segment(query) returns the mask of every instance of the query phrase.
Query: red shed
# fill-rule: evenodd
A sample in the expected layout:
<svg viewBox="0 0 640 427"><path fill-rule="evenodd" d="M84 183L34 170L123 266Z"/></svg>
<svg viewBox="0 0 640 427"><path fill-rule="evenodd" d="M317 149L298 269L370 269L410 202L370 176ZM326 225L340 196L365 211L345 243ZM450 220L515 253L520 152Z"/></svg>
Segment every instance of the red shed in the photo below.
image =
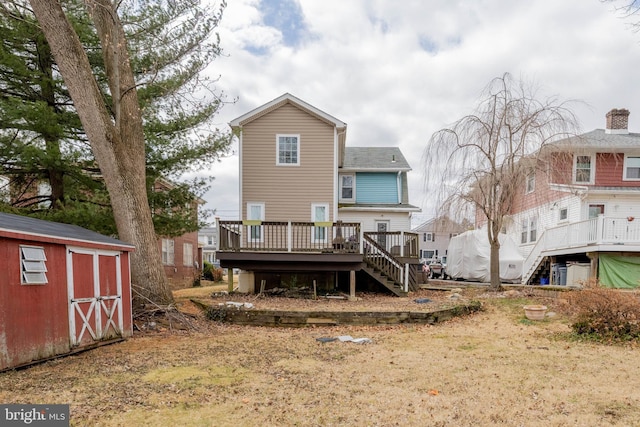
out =
<svg viewBox="0 0 640 427"><path fill-rule="evenodd" d="M0 371L97 345L114 340L120 340L133 335L132 320L130 264L129 256L134 246L77 226L57 223L4 213L0 213Z"/></svg>

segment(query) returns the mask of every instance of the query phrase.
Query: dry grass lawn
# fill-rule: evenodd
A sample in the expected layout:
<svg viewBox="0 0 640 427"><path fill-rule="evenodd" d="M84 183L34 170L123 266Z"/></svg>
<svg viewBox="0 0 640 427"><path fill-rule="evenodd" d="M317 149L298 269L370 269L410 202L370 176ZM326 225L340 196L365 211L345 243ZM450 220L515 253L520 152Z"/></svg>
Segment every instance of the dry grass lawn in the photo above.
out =
<svg viewBox="0 0 640 427"><path fill-rule="evenodd" d="M323 327L296 329L277 329L229 326L198 320L199 331L157 331L138 334L131 340L21 370L0 374L0 400L4 403L70 403L72 425L93 426L493 426L640 426L640 353L634 345L609 346L569 339L569 320L562 312L562 301L529 297L496 298L465 289L463 296L482 300L485 311L434 326L407 325L380 327ZM521 307L529 302L545 302L557 315L540 322L526 321ZM373 343L320 342L315 339L344 335L370 338ZM212 288L195 289L177 292L180 301L193 292L205 298ZM389 304L411 303L410 298Z"/></svg>

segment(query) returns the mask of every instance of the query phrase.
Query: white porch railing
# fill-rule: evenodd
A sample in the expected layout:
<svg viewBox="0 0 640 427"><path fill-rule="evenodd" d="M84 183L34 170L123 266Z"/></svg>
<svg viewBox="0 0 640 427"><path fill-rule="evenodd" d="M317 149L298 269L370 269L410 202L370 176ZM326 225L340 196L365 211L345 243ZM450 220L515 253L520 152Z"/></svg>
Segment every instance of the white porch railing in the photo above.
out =
<svg viewBox="0 0 640 427"><path fill-rule="evenodd" d="M601 215L595 218L547 229L540 237L524 261L522 282L526 284L548 251L566 249L591 245L614 244L640 244L640 219L636 222L633 217L625 218L614 218Z"/></svg>

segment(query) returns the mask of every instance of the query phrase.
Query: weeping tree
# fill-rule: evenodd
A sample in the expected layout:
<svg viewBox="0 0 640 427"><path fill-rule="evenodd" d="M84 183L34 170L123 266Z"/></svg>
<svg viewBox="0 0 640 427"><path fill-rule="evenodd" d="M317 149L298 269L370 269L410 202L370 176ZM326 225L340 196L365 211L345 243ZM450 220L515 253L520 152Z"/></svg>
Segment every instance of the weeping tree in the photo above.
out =
<svg viewBox="0 0 640 427"><path fill-rule="evenodd" d="M77 224L105 234L117 234L108 194L85 133L47 41L26 0L9 0L0 4L0 147L0 174L3 178L0 191L11 192L0 205L0 209L57 221ZM225 3L218 8L202 8L199 1L171 1L121 2L118 10L131 54L131 63L142 113L146 148L146 180L149 202L152 207L155 232L164 236L174 236L198 229L197 215L187 209L165 209L172 206L191 206L208 188L208 180L203 178L177 184L169 191L151 192L159 176L175 180L185 172L212 162L225 153L229 145L229 134L211 127L210 122L224 103L224 93L215 93L215 80L204 77L202 72L220 54L219 41L214 32L221 18ZM61 4L82 43L108 108L112 111L112 102L98 36L81 0L67 0Z"/></svg>
<svg viewBox="0 0 640 427"><path fill-rule="evenodd" d="M32 10L54 60L56 71L62 78L76 112L107 191L119 238L136 245L132 258L132 279L142 297L164 306L173 300L162 266L149 202L148 179L153 180L162 170L177 173L193 167L194 163L210 161L229 141L213 132L206 136L197 126L217 111L220 105L220 98L205 107L192 95L199 84L198 73L206 67L206 61L187 55L200 50L196 35L198 17L189 18L184 16L174 22L192 30L182 30L186 42L173 47L186 55L181 62L173 62L162 55L173 49L162 42L172 43L179 33L178 26L161 27L161 18L165 19L158 7L179 7L197 6L191 1L138 2L127 10L124 3L107 0L85 0L83 10L98 45L83 44L75 17L59 0L29 0ZM91 61L96 45L99 49L101 65ZM200 106L195 113L180 100ZM199 153L188 163L184 157L186 153ZM129 39L137 41L136 48L130 50ZM183 90L192 83L190 92Z"/></svg>
<svg viewBox="0 0 640 427"><path fill-rule="evenodd" d="M448 127L435 132L430 139L423 156L426 170L426 188L438 188L438 205L442 213L454 218L475 216L475 223L485 227L490 248L490 266L491 290L501 290L499 265L500 233L505 225L505 219L511 212L515 198L522 193L526 177L539 170L546 173L545 160L539 156L545 146L560 138L575 134L577 121L566 102L561 102L554 98L539 100L532 86L522 81L516 81L508 73L491 81L483 91L475 111L463 117Z"/></svg>

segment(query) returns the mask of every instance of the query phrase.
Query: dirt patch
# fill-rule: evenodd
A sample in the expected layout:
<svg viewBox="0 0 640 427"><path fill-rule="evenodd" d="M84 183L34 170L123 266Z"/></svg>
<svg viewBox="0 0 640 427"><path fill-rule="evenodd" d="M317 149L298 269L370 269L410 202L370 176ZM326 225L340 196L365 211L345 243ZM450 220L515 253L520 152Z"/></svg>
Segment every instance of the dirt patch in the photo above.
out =
<svg viewBox="0 0 640 427"><path fill-rule="evenodd" d="M313 327L298 329L231 326L197 319L198 330L170 330L162 325L153 330L135 334L131 340L21 370L0 374L0 400L4 403L71 403L71 425L112 426L136 425L159 426L326 426L425 426L525 425L530 426L603 425L621 426L640 425L640 381L637 376L640 354L634 346L607 346L568 340L569 320L563 313L564 300L535 298L519 294L488 294L472 290L462 292L462 298L482 300L485 311L433 326ZM422 293L403 299L377 296L356 301L363 306L387 308L392 305L417 305L415 298L431 296L447 304L450 292ZM553 315L537 323L525 320L522 305L543 302ZM313 304L347 307L346 301L317 302L290 300L287 309ZM317 338L347 336L370 339L366 345L340 341L322 342ZM288 302L246 296L247 301L279 308ZM176 292L179 307L188 308L189 289ZM202 296L213 289L193 289Z"/></svg>

